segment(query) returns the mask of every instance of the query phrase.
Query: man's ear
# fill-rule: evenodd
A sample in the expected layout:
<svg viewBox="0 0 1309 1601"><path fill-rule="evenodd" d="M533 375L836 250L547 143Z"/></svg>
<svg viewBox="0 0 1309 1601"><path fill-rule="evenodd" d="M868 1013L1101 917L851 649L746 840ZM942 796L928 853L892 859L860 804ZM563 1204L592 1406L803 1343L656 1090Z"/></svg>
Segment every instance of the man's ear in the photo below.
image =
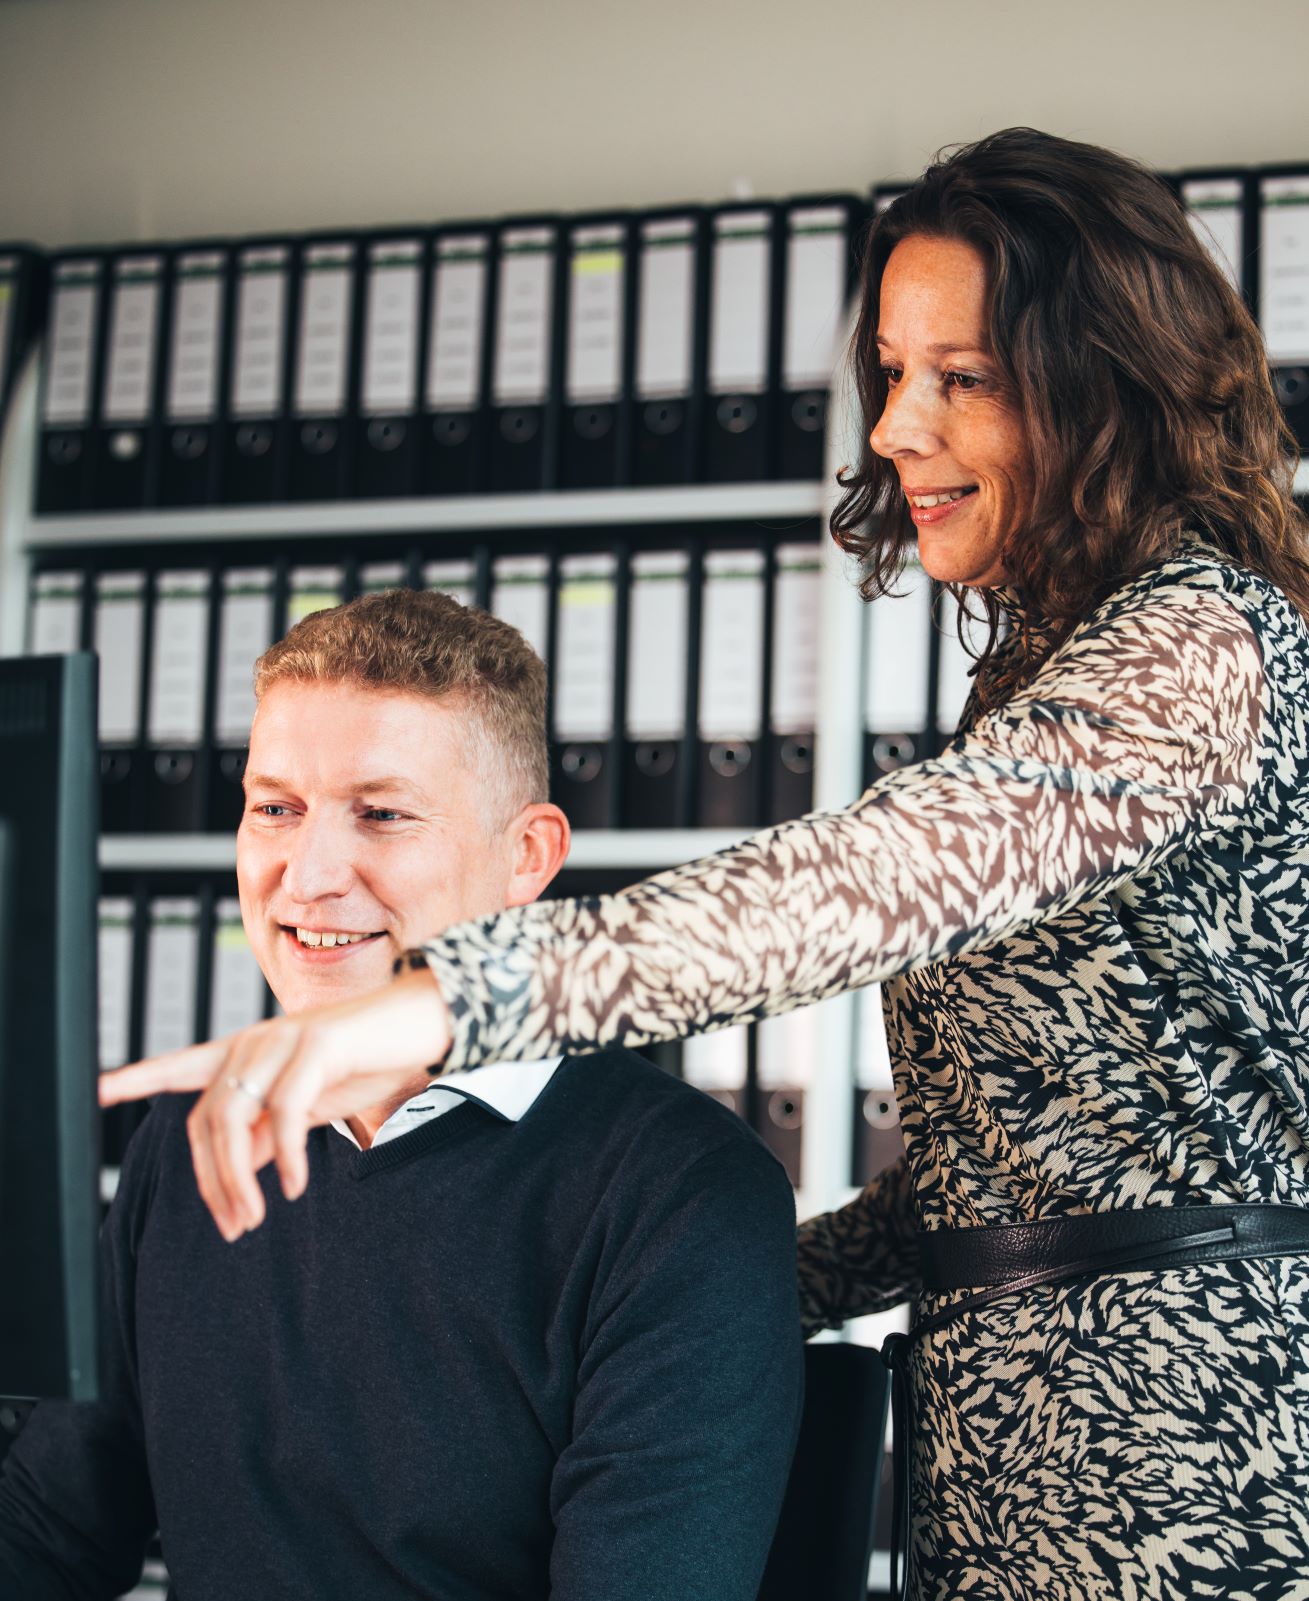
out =
<svg viewBox="0 0 1309 1601"><path fill-rule="evenodd" d="M567 818L557 806L549 803L535 803L524 808L510 825L511 843L511 870L506 893L506 906L522 905L534 901L557 875L567 857L571 841L571 831Z"/></svg>

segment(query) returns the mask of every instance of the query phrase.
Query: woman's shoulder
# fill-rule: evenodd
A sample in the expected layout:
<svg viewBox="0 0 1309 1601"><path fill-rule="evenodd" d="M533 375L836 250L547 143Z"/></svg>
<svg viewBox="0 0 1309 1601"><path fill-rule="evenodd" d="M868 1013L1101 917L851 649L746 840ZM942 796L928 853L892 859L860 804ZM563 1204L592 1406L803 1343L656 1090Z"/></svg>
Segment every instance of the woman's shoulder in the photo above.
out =
<svg viewBox="0 0 1309 1601"><path fill-rule="evenodd" d="M1179 548L1123 582L1104 599L1086 621L1091 628L1118 619L1152 614L1165 623L1172 616L1183 622L1189 609L1209 601L1224 604L1242 616L1260 641L1269 630L1289 630L1309 643L1303 619L1286 594L1267 577L1237 562L1200 534L1185 538Z"/></svg>

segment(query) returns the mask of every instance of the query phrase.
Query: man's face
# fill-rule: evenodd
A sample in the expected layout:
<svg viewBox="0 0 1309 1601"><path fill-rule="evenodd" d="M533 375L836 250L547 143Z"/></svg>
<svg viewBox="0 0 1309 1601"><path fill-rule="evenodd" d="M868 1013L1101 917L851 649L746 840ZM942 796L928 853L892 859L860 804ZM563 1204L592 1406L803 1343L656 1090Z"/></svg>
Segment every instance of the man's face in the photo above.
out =
<svg viewBox="0 0 1309 1601"><path fill-rule="evenodd" d="M362 995L388 983L395 956L456 922L497 912L506 906L512 854L508 835L487 830L494 799L488 785L467 768L461 701L340 684L282 681L271 686L260 702L251 733L244 814L237 834L237 873L244 925L263 973L286 1013Z"/></svg>

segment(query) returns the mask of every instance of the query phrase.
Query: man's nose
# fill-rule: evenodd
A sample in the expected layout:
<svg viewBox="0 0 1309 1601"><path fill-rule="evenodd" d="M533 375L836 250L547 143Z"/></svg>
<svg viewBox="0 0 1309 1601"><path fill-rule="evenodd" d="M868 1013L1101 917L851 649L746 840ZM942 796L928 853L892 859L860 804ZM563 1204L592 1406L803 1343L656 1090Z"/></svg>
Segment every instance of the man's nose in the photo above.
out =
<svg viewBox="0 0 1309 1601"><path fill-rule="evenodd" d="M295 829L290 841L282 877L282 888L287 896L301 906L325 897L345 895L353 885L354 870L344 830L329 819L306 815Z"/></svg>
<svg viewBox="0 0 1309 1601"><path fill-rule="evenodd" d="M871 431L869 441L874 452L888 459L910 455L929 456L939 447L940 440L936 401L924 382L902 381L889 391L882 411Z"/></svg>

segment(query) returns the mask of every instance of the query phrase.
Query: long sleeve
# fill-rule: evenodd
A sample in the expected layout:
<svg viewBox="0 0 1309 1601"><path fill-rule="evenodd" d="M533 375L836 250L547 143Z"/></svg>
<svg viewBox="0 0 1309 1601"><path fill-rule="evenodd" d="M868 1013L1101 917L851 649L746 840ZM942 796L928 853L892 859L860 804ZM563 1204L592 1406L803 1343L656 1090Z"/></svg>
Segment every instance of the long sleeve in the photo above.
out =
<svg viewBox="0 0 1309 1601"><path fill-rule="evenodd" d="M619 1043L634 1046L782 1012L979 947L1115 888L1164 860L1198 832L1235 815L1261 775L1264 685L1257 637L1239 609L1224 594L1217 565L1179 578L1142 581L1074 633L1021 694L957 739L943 756L889 775L846 810L810 816L761 832L732 849L658 875L614 896L534 904L452 929L422 948L454 1016L450 1069Z"/></svg>
<svg viewBox="0 0 1309 1601"><path fill-rule="evenodd" d="M550 1566L553 1601L754 1601L782 1500L798 1428L803 1382L794 1267L794 1203L784 1171L754 1142L739 1138L706 1153L662 1196L642 1199L629 1237L615 1230L612 1262L597 1287L579 1367L573 1434L556 1464L550 1496L555 1535Z"/></svg>
<svg viewBox="0 0 1309 1601"><path fill-rule="evenodd" d="M798 1264L802 1325L806 1338L822 1329L838 1327L850 1318L894 1307L914 1295L918 1287L917 1222L912 1200L912 1187L907 1160L903 1158L882 1172L843 1208L805 1220L798 1229Z"/></svg>
<svg viewBox="0 0 1309 1601"><path fill-rule="evenodd" d="M157 1524L144 1446L134 1359L133 1311L134 1287L133 1220L146 1128L134 1140L101 1239L102 1382L99 1402L42 1401L34 1410L0 1470L0 1596L25 1601L109 1601L132 1588L141 1574L146 1545Z"/></svg>

